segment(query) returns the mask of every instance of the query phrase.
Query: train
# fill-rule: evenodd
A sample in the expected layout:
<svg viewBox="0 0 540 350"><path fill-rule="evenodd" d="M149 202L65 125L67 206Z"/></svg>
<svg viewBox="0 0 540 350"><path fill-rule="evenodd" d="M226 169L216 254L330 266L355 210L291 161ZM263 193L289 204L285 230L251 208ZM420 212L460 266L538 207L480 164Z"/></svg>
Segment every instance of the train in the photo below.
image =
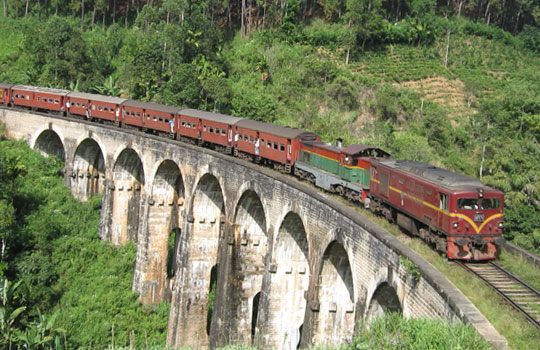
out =
<svg viewBox="0 0 540 350"><path fill-rule="evenodd" d="M496 259L505 240L503 235L503 192L489 187L474 178L425 163L394 159L382 149L367 145L355 144L345 147L339 142L332 144L322 142L320 136L312 132L229 115L109 96L58 89L4 83L0 83L0 105L58 114L63 117L76 117L99 123L109 124L122 128L131 128L208 148L295 176L329 192L336 193L384 217L404 230L421 238L452 260L479 261Z"/></svg>

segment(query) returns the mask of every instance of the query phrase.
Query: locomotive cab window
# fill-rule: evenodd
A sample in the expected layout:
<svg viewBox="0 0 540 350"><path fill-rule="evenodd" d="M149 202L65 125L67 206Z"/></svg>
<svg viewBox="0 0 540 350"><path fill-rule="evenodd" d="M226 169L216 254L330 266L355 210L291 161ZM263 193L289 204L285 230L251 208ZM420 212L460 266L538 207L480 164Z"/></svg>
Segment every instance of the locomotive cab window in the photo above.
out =
<svg viewBox="0 0 540 350"><path fill-rule="evenodd" d="M446 210L446 212L449 208L448 204L448 195L446 194L439 193L439 201L440 201L439 205L439 209Z"/></svg>
<svg viewBox="0 0 540 350"><path fill-rule="evenodd" d="M483 198L481 202L481 208L485 210L495 209L499 209L500 207L500 199L496 198Z"/></svg>
<svg viewBox="0 0 540 350"><path fill-rule="evenodd" d="M477 198L459 198L457 201L457 205L458 209L467 210L475 210L479 208L478 202L479 202Z"/></svg>

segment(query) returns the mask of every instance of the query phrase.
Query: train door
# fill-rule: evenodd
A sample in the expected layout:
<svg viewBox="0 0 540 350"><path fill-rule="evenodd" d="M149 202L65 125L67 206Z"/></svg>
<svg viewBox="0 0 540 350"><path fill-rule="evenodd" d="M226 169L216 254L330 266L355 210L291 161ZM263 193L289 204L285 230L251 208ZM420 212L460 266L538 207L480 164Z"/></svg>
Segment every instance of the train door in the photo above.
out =
<svg viewBox="0 0 540 350"><path fill-rule="evenodd" d="M442 193L438 192L439 206L439 208L437 216L437 225L438 227L446 229L448 224L448 215L445 213L448 213L449 207L449 199L447 194Z"/></svg>
<svg viewBox="0 0 540 350"><path fill-rule="evenodd" d="M389 196L389 176L388 172L381 169L379 173L380 184L379 187L380 194L383 195L388 198Z"/></svg>

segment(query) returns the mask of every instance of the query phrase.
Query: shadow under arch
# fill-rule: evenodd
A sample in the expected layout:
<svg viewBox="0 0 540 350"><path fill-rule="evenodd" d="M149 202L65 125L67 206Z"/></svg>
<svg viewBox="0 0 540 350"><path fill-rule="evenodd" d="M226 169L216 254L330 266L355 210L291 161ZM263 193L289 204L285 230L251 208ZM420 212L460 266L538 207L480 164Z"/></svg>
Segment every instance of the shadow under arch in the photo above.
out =
<svg viewBox="0 0 540 350"><path fill-rule="evenodd" d="M105 179L105 162L102 149L96 141L90 138L86 138L78 145L73 158L73 163L72 170L70 174L71 190L74 197L82 201L86 201L91 197L98 193L102 193L104 189Z"/></svg>
<svg viewBox="0 0 540 350"><path fill-rule="evenodd" d="M143 164L137 152L130 148L126 148L121 152L116 160L113 170L112 205L111 240L113 244L123 244L130 240L137 242L138 238L140 218L140 208L142 196L142 192L145 184L145 178Z"/></svg>
<svg viewBox="0 0 540 350"><path fill-rule="evenodd" d="M346 250L338 241L333 241L328 245L322 258L320 273L318 277L319 284L317 293L318 301L318 309L314 316L314 322L312 344L336 345L348 340L351 340L354 332L355 321L354 312L354 288L351 267Z"/></svg>
<svg viewBox="0 0 540 350"><path fill-rule="evenodd" d="M366 320L369 324L371 322L379 316L388 313L402 313L402 307L398 296L395 289L385 281L378 286L373 295L370 302L368 309L367 308Z"/></svg>
<svg viewBox="0 0 540 350"><path fill-rule="evenodd" d="M65 151L64 146L61 139L58 134L54 130L47 129L40 133L36 140L34 144L34 149L40 152L44 157L53 156L60 158L63 161L65 161Z"/></svg>
<svg viewBox="0 0 540 350"><path fill-rule="evenodd" d="M176 271L176 249L181 233L182 221L181 209L184 205L185 189L182 175L179 166L171 160L164 160L160 164L153 179L151 194L148 198L148 213L144 235L141 239L139 251L145 256L145 262L141 262L144 276L143 285L140 298L141 302L147 304L156 304L162 301L170 299L171 288L169 279L173 277Z"/></svg>
<svg viewBox="0 0 540 350"><path fill-rule="evenodd" d="M269 292L266 296L267 310L271 310L264 315L260 313L259 322L264 328L261 347L269 347L281 350L286 349L296 349L300 341L300 335L305 316L306 302L304 294L309 285L310 271L308 256L309 250L306 229L300 216L294 212L289 212L285 216L279 227L273 246L272 261L268 270Z"/></svg>

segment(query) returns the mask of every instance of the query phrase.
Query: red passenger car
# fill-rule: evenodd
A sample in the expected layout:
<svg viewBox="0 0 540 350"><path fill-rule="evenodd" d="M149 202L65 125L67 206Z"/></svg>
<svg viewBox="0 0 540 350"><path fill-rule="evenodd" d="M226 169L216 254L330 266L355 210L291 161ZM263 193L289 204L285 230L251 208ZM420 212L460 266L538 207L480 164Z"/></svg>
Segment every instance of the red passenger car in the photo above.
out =
<svg viewBox="0 0 540 350"><path fill-rule="evenodd" d="M177 107L147 102L142 102L134 100L127 100L122 104L123 108L123 114L122 123L129 125L138 127L158 133L160 132L164 133L175 132L174 127L176 114L182 109ZM171 123L173 126L171 129Z"/></svg>
<svg viewBox="0 0 540 350"><path fill-rule="evenodd" d="M301 141L320 141L320 137L313 133L302 130L270 124L248 119L242 119L236 123L235 133L239 135L235 146L236 150L253 156L258 157L273 164L275 168L286 172L290 172L291 168L299 157Z"/></svg>
<svg viewBox="0 0 540 350"><path fill-rule="evenodd" d="M11 88L13 85L14 84L10 84L0 83L0 104L7 105L12 102L10 100L11 98Z"/></svg>
<svg viewBox="0 0 540 350"><path fill-rule="evenodd" d="M66 90L20 85L14 85L12 88L12 95L13 104L16 105L29 107L34 109L38 109L61 112L65 110L65 98L71 91Z"/></svg>
<svg viewBox="0 0 540 350"><path fill-rule="evenodd" d="M67 95L66 102L66 109L68 113L107 121L119 121L121 113L121 105L126 99L118 97L106 96L101 95L77 92L72 92Z"/></svg>
<svg viewBox="0 0 540 350"><path fill-rule="evenodd" d="M387 160L372 160L370 194L373 198L372 209L380 211L388 218L396 221L398 225L430 242L434 243L440 251L446 251L449 259L476 260L485 260L497 258L499 246L503 244L502 227L503 193L482 184L479 180L424 163L389 159Z"/></svg>
<svg viewBox="0 0 540 350"><path fill-rule="evenodd" d="M243 119L236 117L222 114L203 111L192 109L183 109L179 114L179 129L182 135L193 138L201 139L204 144L210 145L214 148L222 151L232 149L234 137L234 124ZM195 127L192 126L195 122Z"/></svg>

